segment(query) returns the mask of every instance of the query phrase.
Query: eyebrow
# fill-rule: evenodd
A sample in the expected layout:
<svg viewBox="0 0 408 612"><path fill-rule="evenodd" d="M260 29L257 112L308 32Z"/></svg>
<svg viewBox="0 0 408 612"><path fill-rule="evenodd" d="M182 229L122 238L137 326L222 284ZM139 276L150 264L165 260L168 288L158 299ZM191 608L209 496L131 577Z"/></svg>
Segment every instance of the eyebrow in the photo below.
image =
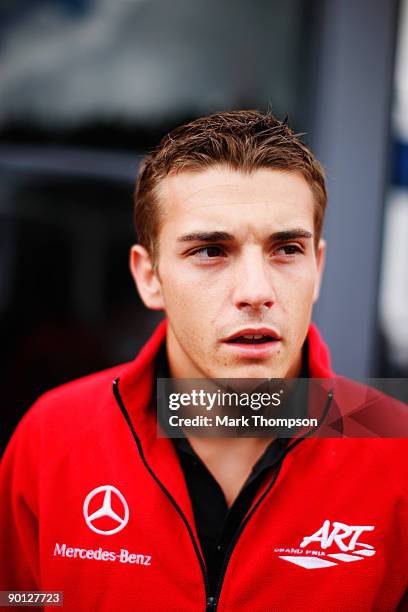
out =
<svg viewBox="0 0 408 612"><path fill-rule="evenodd" d="M310 231L304 230L300 228L296 228L296 229L277 232L273 233L269 238L270 241L282 241L302 238L307 239L311 239L313 235Z"/></svg>
<svg viewBox="0 0 408 612"><path fill-rule="evenodd" d="M192 242L194 241L201 242L224 241L233 240L235 237L227 232L219 231L212 231L210 232L194 232L183 235L177 238L177 242Z"/></svg>
<svg viewBox="0 0 408 612"><path fill-rule="evenodd" d="M215 242L230 241L234 240L234 236L228 232L220 231L213 231L207 232L194 232L183 235L177 238L177 242ZM299 228L293 229L275 232L268 237L267 240L269 242L284 241L302 238L307 239L312 239L312 232Z"/></svg>

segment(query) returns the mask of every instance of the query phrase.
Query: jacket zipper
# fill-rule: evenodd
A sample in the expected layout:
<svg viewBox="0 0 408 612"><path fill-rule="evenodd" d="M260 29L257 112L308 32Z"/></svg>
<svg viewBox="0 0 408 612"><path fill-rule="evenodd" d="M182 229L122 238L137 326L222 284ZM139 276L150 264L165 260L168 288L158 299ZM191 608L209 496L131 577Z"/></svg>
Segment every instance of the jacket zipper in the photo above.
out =
<svg viewBox="0 0 408 612"><path fill-rule="evenodd" d="M136 442L139 453L143 463L150 474L163 492L173 505L181 518L187 529L191 539L202 573L204 581L206 598L206 610L212 610L212 607L209 607L209 601L211 603L211 598L209 594L209 580L204 561L199 550L198 546L190 525L182 510L175 500L148 464L144 455L140 440L134 428L123 402L119 389L119 377L113 381L113 390L115 398Z"/></svg>
<svg viewBox="0 0 408 612"><path fill-rule="evenodd" d="M246 516L235 533L231 541L226 553L220 575L214 599L214 604L212 608L210 608L211 612L216 612L222 588L228 565L234 549L245 527L257 509L261 504L265 498L270 492L274 485L277 479L283 464L283 462L293 448L319 428L326 417L333 397L333 392L329 390L326 403L320 423L315 427L287 447L285 451L280 459L270 484Z"/></svg>
<svg viewBox="0 0 408 612"><path fill-rule="evenodd" d="M175 508L186 527L192 542L202 573L204 581L206 598L205 607L205 612L216 612L218 605L223 583L230 558L237 543L246 525L257 509L273 487L276 481L285 458L294 447L320 427L328 412L333 395L332 391L328 392L328 397L321 421L318 425L309 432L297 440L286 449L280 460L274 475L270 484L244 519L234 535L226 554L224 560L220 576L215 595L210 594L209 580L204 561L202 557L191 527L187 519L179 505L150 467L144 455L140 440L134 428L119 391L119 377L113 381L113 392L118 405L128 425L135 440L142 461L149 473Z"/></svg>

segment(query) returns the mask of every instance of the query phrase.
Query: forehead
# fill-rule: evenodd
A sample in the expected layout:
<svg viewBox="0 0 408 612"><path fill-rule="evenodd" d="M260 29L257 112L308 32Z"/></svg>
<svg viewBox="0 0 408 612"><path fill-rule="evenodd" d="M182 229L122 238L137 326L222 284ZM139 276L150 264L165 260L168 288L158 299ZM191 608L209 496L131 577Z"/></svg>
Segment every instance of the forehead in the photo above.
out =
<svg viewBox="0 0 408 612"><path fill-rule="evenodd" d="M248 173L239 172L222 166L195 172L187 171L168 176L161 182L159 196L161 204L161 229L166 228L176 232L183 231L226 229L237 232L243 229L252 230L259 232L273 230L285 229L289 226L303 227L313 232L313 222L314 200L313 193L306 180L300 173L283 171L272 169L258 169Z"/></svg>

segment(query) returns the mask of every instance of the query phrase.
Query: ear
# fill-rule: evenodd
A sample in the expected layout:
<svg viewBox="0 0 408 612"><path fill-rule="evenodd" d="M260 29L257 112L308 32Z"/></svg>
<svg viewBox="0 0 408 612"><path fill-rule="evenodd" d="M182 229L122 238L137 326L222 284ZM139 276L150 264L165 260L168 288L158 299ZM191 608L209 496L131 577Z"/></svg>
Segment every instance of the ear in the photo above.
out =
<svg viewBox="0 0 408 612"><path fill-rule="evenodd" d="M149 309L158 310L164 309L164 303L161 284L156 271L155 271L151 257L147 250L142 245L133 245L131 248L129 262L130 270L140 296L143 302Z"/></svg>
<svg viewBox="0 0 408 612"><path fill-rule="evenodd" d="M316 275L315 290L314 288L313 303L314 303L318 300L320 292L321 283L324 270L325 263L326 249L326 243L322 238L319 242L316 254L316 262L317 266Z"/></svg>

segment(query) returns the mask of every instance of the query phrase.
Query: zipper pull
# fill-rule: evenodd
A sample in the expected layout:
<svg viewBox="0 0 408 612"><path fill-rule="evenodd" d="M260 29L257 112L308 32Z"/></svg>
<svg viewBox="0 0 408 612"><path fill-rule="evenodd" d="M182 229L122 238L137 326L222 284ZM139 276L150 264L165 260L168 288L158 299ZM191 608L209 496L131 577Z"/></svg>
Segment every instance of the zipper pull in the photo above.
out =
<svg viewBox="0 0 408 612"><path fill-rule="evenodd" d="M215 612L217 604L217 599L214 597L209 597L207 598L206 607L206 612Z"/></svg>

